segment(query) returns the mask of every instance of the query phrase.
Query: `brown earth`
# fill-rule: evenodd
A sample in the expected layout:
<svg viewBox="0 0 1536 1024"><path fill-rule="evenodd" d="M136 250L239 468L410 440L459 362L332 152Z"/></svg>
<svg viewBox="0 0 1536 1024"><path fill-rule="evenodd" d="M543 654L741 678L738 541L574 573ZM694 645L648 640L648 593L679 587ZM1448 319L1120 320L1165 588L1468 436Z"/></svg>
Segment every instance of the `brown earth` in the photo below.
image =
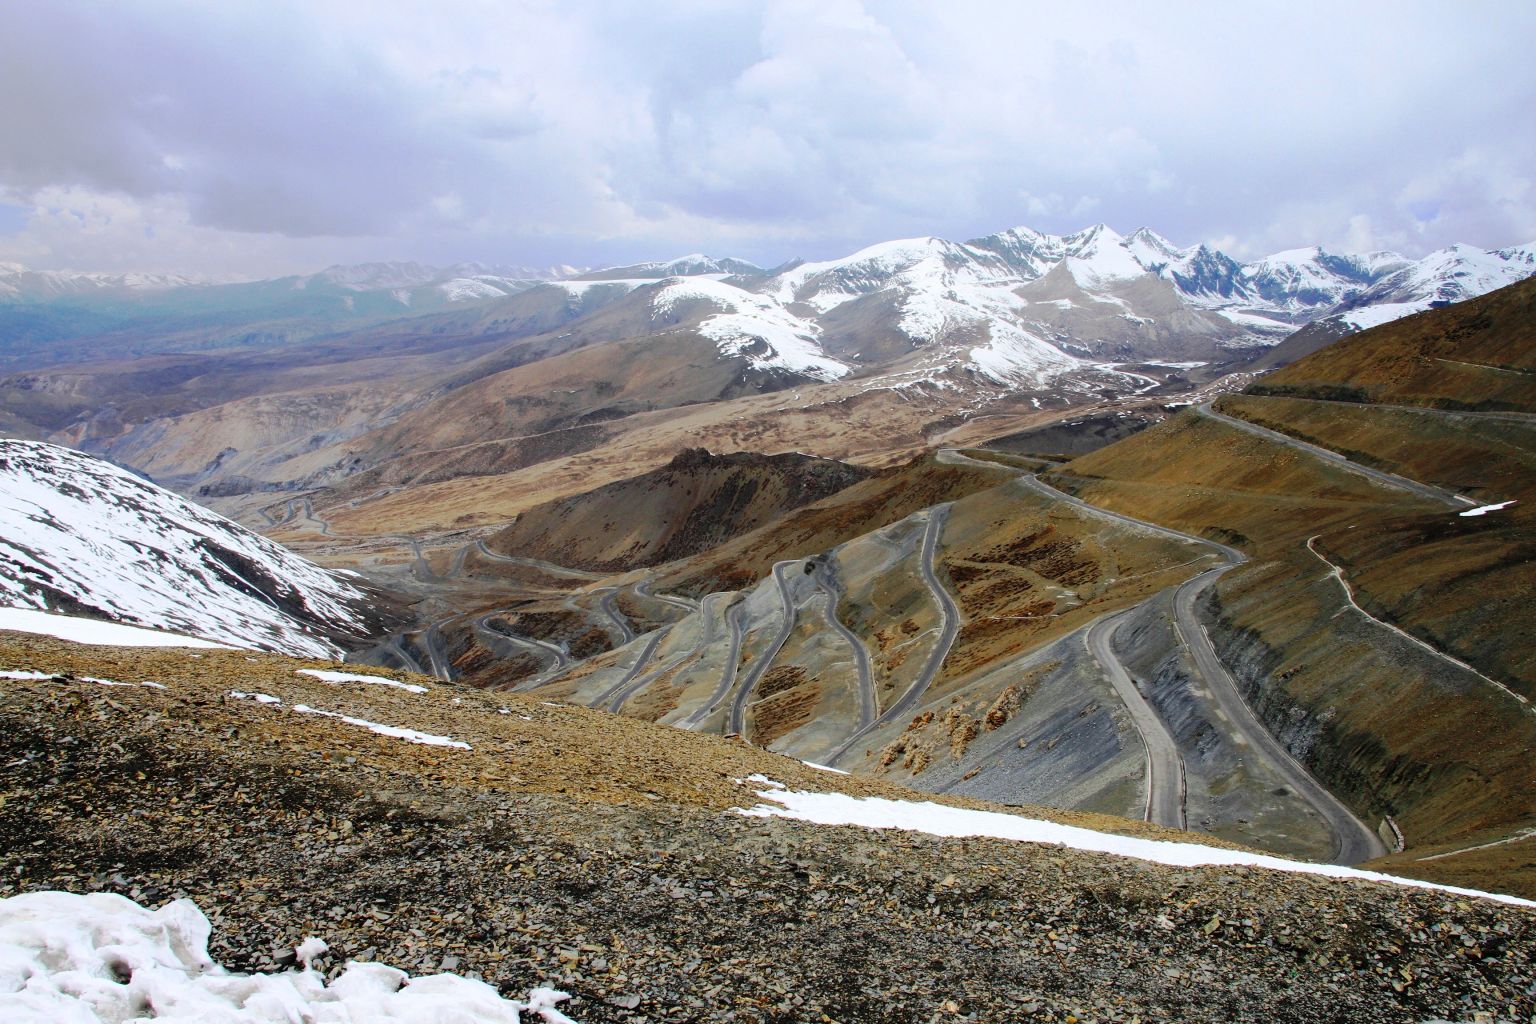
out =
<svg viewBox="0 0 1536 1024"><path fill-rule="evenodd" d="M713 455L701 448L682 452L661 469L531 509L486 542L494 550L538 558L577 568L616 572L671 561L706 551L769 523L789 511L826 498L871 475L870 470L835 461L796 454L766 456L744 453Z"/></svg>
<svg viewBox="0 0 1536 1024"><path fill-rule="evenodd" d="M1251 392L1275 396L1430 406L1451 409L1536 411L1536 279L1529 279L1483 296L1395 321L1347 338L1268 375Z"/></svg>

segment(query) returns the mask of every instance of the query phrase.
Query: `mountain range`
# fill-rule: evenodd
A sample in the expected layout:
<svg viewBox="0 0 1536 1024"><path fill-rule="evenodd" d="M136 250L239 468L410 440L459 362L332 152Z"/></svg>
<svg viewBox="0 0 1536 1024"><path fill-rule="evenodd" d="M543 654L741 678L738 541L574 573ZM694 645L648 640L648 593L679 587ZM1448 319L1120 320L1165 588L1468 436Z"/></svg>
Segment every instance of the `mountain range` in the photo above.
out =
<svg viewBox="0 0 1536 1024"><path fill-rule="evenodd" d="M585 471L613 481L663 464L682 448L804 450L839 458L900 458L977 417L1008 417L1028 428L1037 413L1144 394L1149 401L1264 359L1297 357L1358 326L1478 294L1536 271L1532 246L1487 251L1457 246L1414 262L1387 253L1341 257L1314 247L1241 264L1203 245L1181 249L1145 228L1124 237L1101 225L1064 237L1018 228L959 244L932 237L881 243L837 260L765 268L701 255L536 281L514 268L373 264L266 282L196 286L167 281L96 281L92 295L0 303L11 373L0 380L0 426L13 434L77 445L219 503L237 517L255 511L240 495L328 487L366 504L405 484L521 472L575 458ZM558 498L547 481L532 481L538 498ZM850 427L850 413L884 435Z"/></svg>

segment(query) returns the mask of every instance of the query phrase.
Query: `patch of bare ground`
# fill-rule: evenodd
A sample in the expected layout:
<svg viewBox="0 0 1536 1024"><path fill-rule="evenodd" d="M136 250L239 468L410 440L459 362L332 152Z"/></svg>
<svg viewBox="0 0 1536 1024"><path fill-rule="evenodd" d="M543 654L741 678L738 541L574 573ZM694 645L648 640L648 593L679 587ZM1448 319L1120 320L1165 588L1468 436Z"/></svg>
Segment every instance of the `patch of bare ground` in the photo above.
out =
<svg viewBox="0 0 1536 1024"><path fill-rule="evenodd" d="M914 716L901 734L884 747L875 763L878 769L885 770L897 765L916 776L942 757L958 762L976 737L1002 728L1024 707L1042 679L1061 666L1059 662L1050 662L1029 669L1019 674L994 697L954 697L941 713L930 708Z"/></svg>

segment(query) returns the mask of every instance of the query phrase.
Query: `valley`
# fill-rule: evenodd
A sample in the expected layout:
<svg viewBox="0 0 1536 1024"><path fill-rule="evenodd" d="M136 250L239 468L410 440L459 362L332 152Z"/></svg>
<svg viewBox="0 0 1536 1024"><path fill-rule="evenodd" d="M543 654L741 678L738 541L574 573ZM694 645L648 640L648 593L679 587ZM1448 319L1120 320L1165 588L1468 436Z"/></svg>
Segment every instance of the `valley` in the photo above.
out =
<svg viewBox="0 0 1536 1024"><path fill-rule="evenodd" d="M453 696L367 709L324 691L297 695L256 657L218 663L231 699L451 748L514 752L528 740L472 728L466 712L559 723L535 759L580 761L578 772L492 756L473 799L506 810L504 791L609 808L640 801L718 809L744 777L780 780L797 771L861 795L922 793L953 806L1065 815L1124 830L1518 896L1536 896L1536 806L1525 778L1536 739L1536 652L1517 638L1536 589L1529 503L1536 467L1532 348L1536 279L1368 328L1273 370L1264 333L1233 340L1234 302L1167 306L1187 283L1141 264L1109 274L1148 242L1096 236L1011 291L1027 310L1050 304L1031 330L1101 332L1110 314L1090 307L1152 301L1186 333L1182 349L1105 338L1094 352L1064 347L1003 373L994 360L1016 322L955 319L924 343L890 334L927 301L930 275L948 289L1004 254L929 240L783 271L616 277L533 285L467 313L430 313L431 341L410 324L350 328L277 354L205 351L15 375L0 385L8 413L144 475L39 441L1 441L0 464L18 480L58 478L15 514L52 530L10 537L0 580L17 601L305 657L341 654L377 685ZM428 803L465 787L463 768L387 762ZM111 542L134 600L104 604L89 556ZM55 665L54 647L1 639L15 660ZM184 549L205 565L185 581L153 567ZM140 400L71 420L132 380ZM101 537L73 502L119 509ZM670 778L682 750L715 766ZM193 679L168 661L144 663L184 687ZM582 303L550 305L553 288Z"/></svg>

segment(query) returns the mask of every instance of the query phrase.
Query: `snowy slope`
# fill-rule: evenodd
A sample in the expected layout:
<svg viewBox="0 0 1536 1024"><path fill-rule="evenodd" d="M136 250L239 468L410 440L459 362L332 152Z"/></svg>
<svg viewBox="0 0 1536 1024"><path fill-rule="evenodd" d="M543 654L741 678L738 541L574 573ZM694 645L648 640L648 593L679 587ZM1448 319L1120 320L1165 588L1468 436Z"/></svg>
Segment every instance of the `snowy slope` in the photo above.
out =
<svg viewBox="0 0 1536 1024"><path fill-rule="evenodd" d="M932 237L891 241L868 247L842 259L802 264L763 283L763 289L783 304L807 308L810 316L824 315L846 304L879 295L888 296L896 313L895 328L916 347L937 349L929 361L936 372L970 369L1000 384L1041 384L1051 376L1080 368L1080 362L1053 345L1019 317L1026 304L1013 291L1024 280L1007 259L997 253Z"/></svg>
<svg viewBox="0 0 1536 1024"><path fill-rule="evenodd" d="M717 280L705 278L678 278L666 284L650 299L655 312L665 315L681 304L702 301L723 311L704 318L697 330L715 343L722 355L746 357L754 370L784 370L827 381L849 374L851 368L827 355L819 344L820 327L813 321L794 316L772 297L752 293Z"/></svg>
<svg viewBox="0 0 1536 1024"><path fill-rule="evenodd" d="M13 607L93 613L124 624L167 630L231 645L308 656L334 656L338 651L324 634L363 631L367 599L359 589L279 546L126 471L73 450L38 442L0 440L0 604Z"/></svg>

